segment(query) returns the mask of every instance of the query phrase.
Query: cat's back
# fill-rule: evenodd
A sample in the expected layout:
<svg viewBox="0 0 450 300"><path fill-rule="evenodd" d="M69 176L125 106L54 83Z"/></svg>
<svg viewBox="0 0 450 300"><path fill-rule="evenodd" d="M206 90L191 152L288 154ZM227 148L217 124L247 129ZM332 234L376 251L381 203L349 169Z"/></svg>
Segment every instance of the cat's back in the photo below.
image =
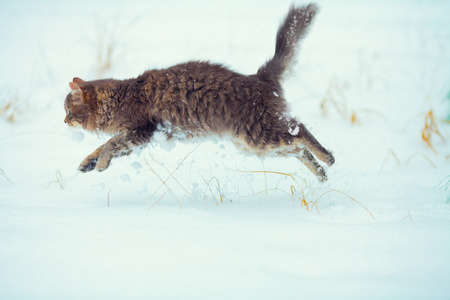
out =
<svg viewBox="0 0 450 300"><path fill-rule="evenodd" d="M184 130L194 131L199 130L218 132L233 128L249 119L257 119L273 105L283 111L284 103L282 99L276 99L276 95L281 94L281 88L277 83L265 81L256 75L245 75L237 73L222 65L202 61L179 64L169 68L155 71L150 71L153 83L152 116L158 115L161 121L170 123Z"/></svg>

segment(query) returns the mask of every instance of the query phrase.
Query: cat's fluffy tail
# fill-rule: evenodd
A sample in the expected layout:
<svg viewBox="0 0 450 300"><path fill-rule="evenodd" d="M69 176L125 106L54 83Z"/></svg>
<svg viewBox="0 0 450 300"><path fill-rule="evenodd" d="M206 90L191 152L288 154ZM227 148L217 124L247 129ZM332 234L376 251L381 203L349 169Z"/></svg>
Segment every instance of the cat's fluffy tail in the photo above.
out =
<svg viewBox="0 0 450 300"><path fill-rule="evenodd" d="M296 53L299 48L300 41L307 35L310 26L319 9L317 5L312 3L298 8L293 5L291 6L285 19L279 28L277 33L275 53L272 59L268 61L258 70L257 74L263 77L268 77L280 81L285 73L294 64Z"/></svg>

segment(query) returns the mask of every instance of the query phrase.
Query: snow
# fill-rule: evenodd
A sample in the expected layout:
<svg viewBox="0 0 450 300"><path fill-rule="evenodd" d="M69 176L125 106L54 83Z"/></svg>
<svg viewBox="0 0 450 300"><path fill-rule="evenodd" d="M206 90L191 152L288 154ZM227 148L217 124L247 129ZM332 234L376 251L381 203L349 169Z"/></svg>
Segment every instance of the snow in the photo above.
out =
<svg viewBox="0 0 450 300"><path fill-rule="evenodd" d="M165 67L191 59L218 61L241 73L252 74L272 55L277 27L289 7L290 1L245 1L237 7L234 1L107 1L44 1L0 1L0 109L13 98L15 122L6 121L13 111L0 114L0 299L302 299L449 299L448 279L450 275L450 206L444 184L449 173L449 124L439 121L449 116L450 66L450 3L446 1L372 1L324 0L312 30L301 46L293 76L285 82L283 94L289 101L293 116L299 117L322 144L336 156L336 164L326 168L329 180L323 185L295 158L259 158L239 152L227 139L168 145L162 135L147 147L127 157L114 160L107 171L82 174L76 170L80 161L110 137L103 134L92 134L65 126L63 103L73 76L87 80L97 78L97 48L105 49L113 40L112 67L102 77L131 78L150 68ZM432 142L437 154L422 142L421 134L429 108L433 109L444 141L434 134Z"/></svg>
<svg viewBox="0 0 450 300"><path fill-rule="evenodd" d="M293 136L297 136L299 132L300 129L298 125L296 125L295 128L291 129L293 128L289 128L288 130L289 134L291 134Z"/></svg>

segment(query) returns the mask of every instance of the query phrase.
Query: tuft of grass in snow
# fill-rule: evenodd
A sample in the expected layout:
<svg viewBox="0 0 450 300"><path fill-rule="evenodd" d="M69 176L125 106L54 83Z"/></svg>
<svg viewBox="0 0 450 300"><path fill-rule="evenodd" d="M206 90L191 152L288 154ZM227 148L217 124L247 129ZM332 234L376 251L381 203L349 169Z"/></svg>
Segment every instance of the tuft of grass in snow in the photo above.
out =
<svg viewBox="0 0 450 300"><path fill-rule="evenodd" d="M216 190L219 194L219 197L220 203L223 203L223 199L226 198L223 194L222 189L221 191L220 183L217 177L213 176L208 182L202 175L200 175L204 181L206 185L205 192L204 190L203 197L206 198L206 190L208 189L210 192L217 206L219 203L216 199L215 194L211 188L211 185L214 180L216 184L215 186ZM232 202L230 199L228 200L231 202Z"/></svg>
<svg viewBox="0 0 450 300"><path fill-rule="evenodd" d="M11 123L15 123L16 119L20 115L24 112L24 110L21 99L18 95L17 93L12 96L8 97L4 104L1 104L0 109L0 116L1 116Z"/></svg>
<svg viewBox="0 0 450 300"><path fill-rule="evenodd" d="M328 87L322 100L320 104L320 108L323 116L328 116L331 110L332 110L338 113L338 115L342 116L344 120L349 122L353 125L361 125L361 114L370 114L377 115L381 117L385 117L381 113L373 109L352 109L348 106L346 96L344 91L348 88L349 85L347 81L340 80L336 77L331 77Z"/></svg>
<svg viewBox="0 0 450 300"><path fill-rule="evenodd" d="M338 193L345 196L346 197L359 205L368 212L368 214L374 219L372 220L376 220L374 216L370 211L370 210L365 207L365 206L355 199L354 198L339 190L330 190L325 192L321 195L313 202L313 206L316 206L317 209L317 203L321 198L327 194L332 193Z"/></svg>
<svg viewBox="0 0 450 300"><path fill-rule="evenodd" d="M148 166L153 174L161 181L161 185L154 191L152 195L148 198L147 203L154 197L163 186L165 186L167 190L157 201L153 203L149 209L153 208L168 192L175 198L180 208L182 208L182 202L179 201L172 189L167 183L172 177L177 183L188 195L193 196L174 176L177 171L183 164L186 159L190 156L197 150L199 146L197 146L182 159L175 169L171 172L162 164L156 160L153 156L149 155L154 161L167 171L169 175L163 180L160 175L151 167L150 163L146 159L145 161Z"/></svg>
<svg viewBox="0 0 450 300"><path fill-rule="evenodd" d="M441 133L438 127L436 119L435 114L431 106L431 101L429 97L428 96L428 100L430 104L430 107L424 118L424 126L422 130L421 135L422 139L425 143L434 153L438 154L437 150L434 148L431 141L433 136L435 135L439 136L442 140L445 143L445 139Z"/></svg>
<svg viewBox="0 0 450 300"><path fill-rule="evenodd" d="M353 202L357 204L367 211L370 216L375 220L374 216L367 207L366 207L357 200L345 193L339 190L333 189L326 191L319 196L312 200L306 200L310 197L307 193L305 196L305 189L308 187L305 181L304 186L300 186L298 182L292 174L275 171L248 171L232 170L236 172L251 173L273 174L278 175L285 176L293 180L294 184L290 185L290 193L282 190L277 187L270 189L276 191L280 191L286 194L290 195L292 200L300 200L301 207L305 207L306 210L315 207L317 212L320 214L318 203L321 198L330 193L337 193L343 195L349 199ZM295 185L298 187L301 194L299 194ZM267 188L265 191L259 193L267 193Z"/></svg>
<svg viewBox="0 0 450 300"><path fill-rule="evenodd" d="M129 20L124 24L121 20L119 11L116 16L108 20L99 21L97 18L95 22L96 33L90 43L95 49L96 56L95 59L96 64L95 69L96 77L100 79L106 77L104 76L114 68L125 56L126 48L130 43L126 40L129 35L129 31L139 22L142 16L138 16Z"/></svg>
<svg viewBox="0 0 450 300"><path fill-rule="evenodd" d="M96 74L97 78L103 78L106 73L110 71L115 61L114 62L116 51L116 40L114 36L102 33L99 33L96 45Z"/></svg>
<svg viewBox="0 0 450 300"><path fill-rule="evenodd" d="M419 153L414 153L407 158L404 163L404 165L408 165L413 159L413 158L420 157L424 158L432 167L436 169L437 168L436 164L432 162L432 161L428 156L421 152L417 152ZM402 165L401 161L395 152L391 149L389 149L385 159L381 165L379 172L381 172L389 159L389 158L393 157L398 167L401 167Z"/></svg>
<svg viewBox="0 0 450 300"><path fill-rule="evenodd" d="M61 174L60 170L56 170L55 175L55 180L49 182L47 186L49 186L53 184L58 184L61 189L64 190L64 181Z"/></svg>

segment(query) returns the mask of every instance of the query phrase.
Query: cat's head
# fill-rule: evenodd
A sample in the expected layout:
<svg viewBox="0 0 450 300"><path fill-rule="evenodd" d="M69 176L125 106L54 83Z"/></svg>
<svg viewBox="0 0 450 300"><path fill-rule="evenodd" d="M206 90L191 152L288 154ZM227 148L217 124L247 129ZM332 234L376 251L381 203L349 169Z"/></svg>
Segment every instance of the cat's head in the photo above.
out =
<svg viewBox="0 0 450 300"><path fill-rule="evenodd" d="M90 131L94 131L97 127L96 116L91 103L90 104L89 98L92 98L88 86L86 82L79 78L75 77L69 84L71 91L67 96L65 100L64 107L66 114L64 121L67 124L72 127L75 126L81 126L85 129Z"/></svg>

